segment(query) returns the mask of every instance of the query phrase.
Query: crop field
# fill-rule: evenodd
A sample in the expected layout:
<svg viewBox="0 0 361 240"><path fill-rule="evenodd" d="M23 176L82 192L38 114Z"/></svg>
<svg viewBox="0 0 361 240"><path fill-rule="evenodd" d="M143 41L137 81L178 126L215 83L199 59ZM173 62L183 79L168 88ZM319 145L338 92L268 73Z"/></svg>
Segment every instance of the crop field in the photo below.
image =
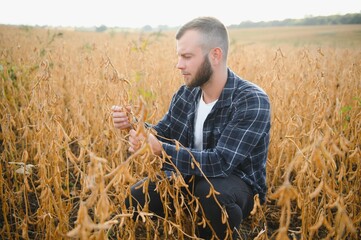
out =
<svg viewBox="0 0 361 240"><path fill-rule="evenodd" d="M138 131L146 133L143 122L156 123L167 110L173 94L184 82L176 66L177 60L174 31L148 33L131 31L81 32L72 30L6 26L0 26L0 239L196 239L195 228L209 223L198 215L202 210L194 196L184 196L180 189L186 183L176 174L167 179L160 170L167 157L153 157L146 141L139 152L128 154L127 132L117 130L112 126L111 105L132 105L131 117L137 118L133 125ZM254 209L239 229L241 239L311 239L361 239L361 25L244 29L230 29L229 67L244 78L261 86L270 96L272 111L272 124L270 146L267 162L267 180L268 188L267 203L260 205L256 195ZM146 176L157 181L157 188L161 193L166 215L162 217L148 212L146 206L142 209L125 209L124 200L129 197L129 185ZM138 215L137 221L131 220L135 211ZM214 197L216 193L211 191L208 197ZM147 180L142 187L147 188Z"/></svg>

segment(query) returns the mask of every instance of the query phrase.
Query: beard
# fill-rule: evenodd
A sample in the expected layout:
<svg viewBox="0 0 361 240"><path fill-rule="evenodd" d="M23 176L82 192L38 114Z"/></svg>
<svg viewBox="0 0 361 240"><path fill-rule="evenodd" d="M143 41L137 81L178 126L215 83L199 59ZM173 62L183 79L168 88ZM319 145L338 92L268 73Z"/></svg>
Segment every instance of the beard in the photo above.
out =
<svg viewBox="0 0 361 240"><path fill-rule="evenodd" d="M210 61L209 60L208 55L206 55L203 62L197 71L195 76L194 79L187 84L187 87L192 88L199 87L206 83L211 77L213 73L213 72Z"/></svg>

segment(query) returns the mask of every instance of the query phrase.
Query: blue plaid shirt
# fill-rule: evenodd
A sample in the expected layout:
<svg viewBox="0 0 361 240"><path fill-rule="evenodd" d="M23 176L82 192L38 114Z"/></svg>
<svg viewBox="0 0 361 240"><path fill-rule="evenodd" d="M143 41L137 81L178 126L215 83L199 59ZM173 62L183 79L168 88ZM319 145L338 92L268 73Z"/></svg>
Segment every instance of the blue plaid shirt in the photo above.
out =
<svg viewBox="0 0 361 240"><path fill-rule="evenodd" d="M267 189L266 182L266 163L269 143L270 125L270 104L268 96L261 88L250 82L242 79L228 68L228 76L226 84L218 100L205 120L203 130L203 150L194 149L194 121L198 100L202 92L199 87L191 89L184 85L174 94L168 111L158 124L153 127L159 136L179 141L183 147L178 148L173 142L168 142L161 138L163 148L179 171L184 175L195 175L202 176L201 170L192 163L192 154L198 163L205 177L226 177L232 173L237 175L253 188L254 193L259 193L261 201L264 202ZM165 164L164 169L172 170L169 164Z"/></svg>

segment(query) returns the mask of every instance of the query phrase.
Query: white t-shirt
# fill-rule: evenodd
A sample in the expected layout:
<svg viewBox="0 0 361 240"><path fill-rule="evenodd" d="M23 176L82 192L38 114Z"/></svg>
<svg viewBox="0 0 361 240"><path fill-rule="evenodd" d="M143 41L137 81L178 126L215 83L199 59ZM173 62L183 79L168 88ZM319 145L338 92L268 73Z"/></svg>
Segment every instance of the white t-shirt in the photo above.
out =
<svg viewBox="0 0 361 240"><path fill-rule="evenodd" d="M206 104L203 99L203 93L200 98L195 116L194 139L194 145L196 149L201 150L203 149L203 128L204 122L213 107L218 100L216 100L210 103Z"/></svg>

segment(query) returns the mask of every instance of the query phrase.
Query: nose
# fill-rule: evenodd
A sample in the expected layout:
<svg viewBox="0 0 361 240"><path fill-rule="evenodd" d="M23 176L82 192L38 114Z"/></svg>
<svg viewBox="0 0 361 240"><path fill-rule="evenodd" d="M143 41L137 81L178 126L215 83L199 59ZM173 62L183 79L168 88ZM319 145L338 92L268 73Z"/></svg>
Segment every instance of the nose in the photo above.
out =
<svg viewBox="0 0 361 240"><path fill-rule="evenodd" d="M180 59L178 59L178 61L176 65L176 68L181 70L185 68L185 66L184 61L183 61Z"/></svg>

